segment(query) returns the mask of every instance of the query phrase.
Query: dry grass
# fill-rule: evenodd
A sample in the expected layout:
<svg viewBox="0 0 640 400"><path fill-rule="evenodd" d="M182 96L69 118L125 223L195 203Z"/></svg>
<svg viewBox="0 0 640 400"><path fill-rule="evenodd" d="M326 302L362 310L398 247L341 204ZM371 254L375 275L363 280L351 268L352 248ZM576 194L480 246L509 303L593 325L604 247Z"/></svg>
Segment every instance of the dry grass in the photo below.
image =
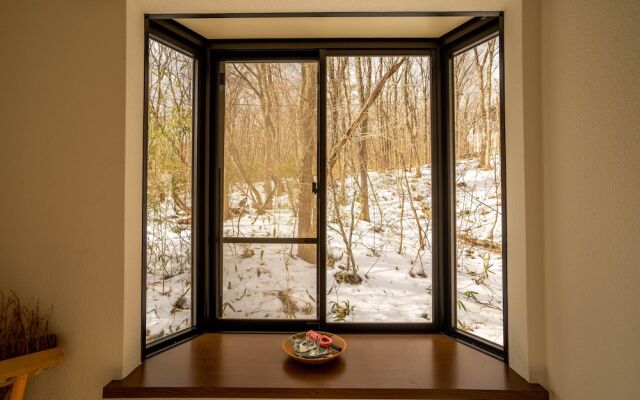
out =
<svg viewBox="0 0 640 400"><path fill-rule="evenodd" d="M16 294L12 292L8 297L0 290L0 361L19 356L56 347L57 343L56 336L49 331L49 327L51 316L51 311L47 314L42 314L37 300L31 301L26 305L22 304ZM8 399L10 386L0 387L0 399Z"/></svg>
<svg viewBox="0 0 640 400"><path fill-rule="evenodd" d="M27 304L22 304L20 300L14 292L7 296L0 290L0 360L11 358L55 347L57 344L56 336L49 331L51 312L45 314L41 311L38 301L31 301Z"/></svg>

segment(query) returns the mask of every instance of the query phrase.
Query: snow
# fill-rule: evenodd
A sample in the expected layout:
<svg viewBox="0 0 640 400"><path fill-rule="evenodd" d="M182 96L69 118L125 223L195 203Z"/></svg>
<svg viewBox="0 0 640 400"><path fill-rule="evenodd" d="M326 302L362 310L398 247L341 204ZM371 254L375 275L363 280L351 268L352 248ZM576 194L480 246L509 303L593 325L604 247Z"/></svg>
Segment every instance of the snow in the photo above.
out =
<svg viewBox="0 0 640 400"><path fill-rule="evenodd" d="M224 244L223 249L223 273L222 277L223 293L222 318L275 319L290 318L305 319L314 319L316 315L316 266L294 256L297 245L285 244Z"/></svg>
<svg viewBox="0 0 640 400"><path fill-rule="evenodd" d="M456 284L458 295L457 315L458 327L473 334L502 345L503 338L502 256L499 249L490 250L477 246L473 246L458 238L456 242L457 265ZM502 243L502 206L500 202L500 167L498 159L493 159L491 171L479 169L475 160L459 161L456 165L456 196L457 232L466 233L475 238L489 239L496 243Z"/></svg>
<svg viewBox="0 0 640 400"><path fill-rule="evenodd" d="M190 328L192 319L191 308L191 232L189 224L184 224L173 211L174 208L171 199L167 199L158 210L150 211L148 215L147 226L146 321L146 340L149 342L185 329Z"/></svg>
<svg viewBox="0 0 640 400"><path fill-rule="evenodd" d="M328 253L336 260L334 266L328 266L327 275L328 301L340 303L347 301L355 308L346 322L428 322L432 320L432 298L431 293L432 281L431 227L430 220L431 200L430 169L424 166L421 170L422 177L416 178L416 171L406 171L406 181L402 171L392 171L384 173L370 172L370 222L360 220L355 222L352 248L359 275L363 278L362 284L354 285L336 280L335 275L346 263L346 247L335 219L335 205L329 193L328 215L331 220L327 230ZM356 216L361 213L361 205L357 198L360 194L354 189L355 183L348 178L345 187L338 187L336 198L346 189L347 201L340 201L339 212L344 224L350 225L351 205ZM423 248L418 241L418 226L414 218L409 201L401 202L401 191L408 192L407 182L414 196L414 204L425 236ZM335 315L328 313L327 320L335 320ZM402 230L402 248L399 240Z"/></svg>
<svg viewBox="0 0 640 400"><path fill-rule="evenodd" d="M418 178L415 170L378 172L369 172L370 186L369 201L371 222L359 219L360 207L355 181L346 178L346 186L338 185L336 195L340 202L338 209L348 235L352 207L355 216L352 249L362 283L352 284L342 280L347 262L346 247L336 220L332 194L328 189L327 232L327 320L350 322L432 322L432 276L431 169L424 165ZM302 319L317 319L316 266L299 258L296 244L241 244L225 243L223 247L222 290L222 318L275 319L289 318ZM489 249L457 240L458 327L489 340L502 344L502 263L499 249ZM456 188L458 229L472 237L501 243L500 199L495 171L478 169L476 161L460 161L456 167ZM161 256L150 260L147 278L147 319L148 339L189 327L191 319L190 291L184 296L187 300L181 309L176 309L175 303L190 287L190 267L162 282ZM223 231L226 237L267 237L290 238L297 234L296 218L290 207L291 201L285 191L273 197L274 208L261 215L246 197L247 185L236 184L231 190L231 208L235 214L223 223ZM173 266L185 264L180 258L191 233L186 229L172 229L157 223L150 219L148 224L152 242L163 235L175 251L168 262ZM418 238L418 229L414 209L425 237L421 247ZM407 197L402 205L401 196L409 190L413 196L413 208ZM255 187L264 196L262 184L256 182Z"/></svg>

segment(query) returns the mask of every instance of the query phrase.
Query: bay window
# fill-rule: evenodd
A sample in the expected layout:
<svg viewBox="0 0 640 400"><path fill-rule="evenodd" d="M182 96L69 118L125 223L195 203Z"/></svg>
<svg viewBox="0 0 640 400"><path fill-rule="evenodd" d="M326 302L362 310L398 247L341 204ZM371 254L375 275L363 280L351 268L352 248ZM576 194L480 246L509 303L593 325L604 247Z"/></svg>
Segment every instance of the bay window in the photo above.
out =
<svg viewBox="0 0 640 400"><path fill-rule="evenodd" d="M236 40L207 38L166 17L149 18L146 65L144 286L144 339L146 355L201 331L287 331L313 329L361 332L445 332L502 357L507 356L506 313L504 118L501 15L469 17L454 30L437 38Z"/></svg>

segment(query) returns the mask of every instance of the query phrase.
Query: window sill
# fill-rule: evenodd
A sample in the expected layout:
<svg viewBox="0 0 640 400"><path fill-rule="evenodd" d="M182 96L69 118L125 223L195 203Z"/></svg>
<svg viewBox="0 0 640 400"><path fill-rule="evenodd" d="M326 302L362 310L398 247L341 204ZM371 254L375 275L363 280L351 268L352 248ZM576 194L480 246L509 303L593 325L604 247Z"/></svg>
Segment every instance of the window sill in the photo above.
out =
<svg viewBox="0 0 640 400"><path fill-rule="evenodd" d="M548 392L539 385L528 383L502 362L443 335L402 335L390 334L378 335L356 334L342 335L348 343L348 349L339 359L325 365L307 366L288 359L281 349L281 343L287 336L283 334L227 334L212 333L205 334L146 360L124 379L111 381L103 390L103 398L298 398L324 398L347 399L356 398L417 399L533 399L548 400Z"/></svg>

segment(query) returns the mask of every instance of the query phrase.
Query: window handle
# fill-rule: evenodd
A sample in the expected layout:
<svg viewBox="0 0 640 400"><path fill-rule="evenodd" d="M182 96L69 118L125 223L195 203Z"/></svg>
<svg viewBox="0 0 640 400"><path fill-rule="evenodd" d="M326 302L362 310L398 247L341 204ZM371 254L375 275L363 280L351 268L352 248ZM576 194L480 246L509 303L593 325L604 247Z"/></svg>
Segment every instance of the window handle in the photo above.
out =
<svg viewBox="0 0 640 400"><path fill-rule="evenodd" d="M318 194L318 187L317 182L313 181L315 182L312 182L312 193L316 195Z"/></svg>

